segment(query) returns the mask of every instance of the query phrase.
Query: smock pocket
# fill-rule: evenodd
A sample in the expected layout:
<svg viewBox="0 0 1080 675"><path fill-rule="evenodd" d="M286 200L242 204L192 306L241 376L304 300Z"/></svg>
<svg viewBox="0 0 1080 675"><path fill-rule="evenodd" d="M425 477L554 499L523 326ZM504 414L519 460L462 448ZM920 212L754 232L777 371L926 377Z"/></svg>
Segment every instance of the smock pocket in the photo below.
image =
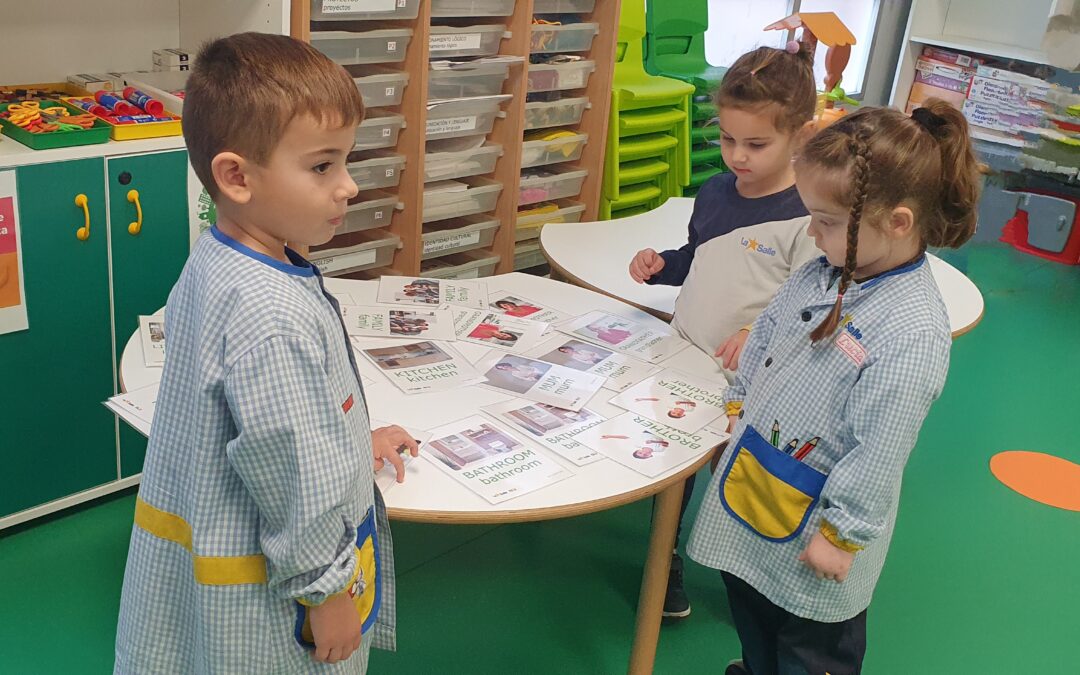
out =
<svg viewBox="0 0 1080 675"><path fill-rule="evenodd" d="M347 593L352 600L362 623L362 632L366 634L373 626L377 617L381 601L379 577L379 547L375 519L374 507L370 507L356 533L357 563L350 581L343 593ZM308 648L315 648L310 622L309 607L298 602L295 635L297 642Z"/></svg>
<svg viewBox="0 0 1080 675"><path fill-rule="evenodd" d="M724 509L741 524L762 538L776 542L785 542L797 537L804 527L818 500L827 476L773 446L748 424L734 450L719 483L719 496Z"/></svg>

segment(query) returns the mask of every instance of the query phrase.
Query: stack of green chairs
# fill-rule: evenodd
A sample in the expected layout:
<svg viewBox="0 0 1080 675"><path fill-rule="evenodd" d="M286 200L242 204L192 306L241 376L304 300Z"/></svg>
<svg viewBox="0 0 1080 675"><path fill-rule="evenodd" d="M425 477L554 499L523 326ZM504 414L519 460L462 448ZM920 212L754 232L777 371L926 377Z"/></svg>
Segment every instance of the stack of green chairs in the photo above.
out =
<svg viewBox="0 0 1080 675"><path fill-rule="evenodd" d="M622 4L613 82L603 185L600 207L600 218L620 218L644 212L657 207L669 198L679 196L691 178L690 165L691 96L695 88L688 83L647 74L642 56L645 33L644 0L627 0Z"/></svg>
<svg viewBox="0 0 1080 675"><path fill-rule="evenodd" d="M726 170L717 143L720 129L715 125L716 109L712 99L727 69L709 65L705 58L704 35L708 25L708 13L707 0L648 0L646 17L645 70L651 74L681 80L694 86L691 110L690 157L691 171L683 196L693 196L704 182L716 174Z"/></svg>

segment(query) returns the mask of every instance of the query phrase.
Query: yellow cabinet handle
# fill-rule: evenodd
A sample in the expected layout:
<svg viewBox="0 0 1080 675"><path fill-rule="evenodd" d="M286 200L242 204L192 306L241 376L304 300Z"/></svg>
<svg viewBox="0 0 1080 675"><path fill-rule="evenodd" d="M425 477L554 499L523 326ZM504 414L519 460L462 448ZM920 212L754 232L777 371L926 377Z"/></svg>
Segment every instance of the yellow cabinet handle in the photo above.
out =
<svg viewBox="0 0 1080 675"><path fill-rule="evenodd" d="M129 234L134 236L140 234L143 222L143 214L141 204L139 200L139 191L132 189L127 194L127 199L130 203L134 203L137 211L137 220L129 224L128 229Z"/></svg>
<svg viewBox="0 0 1080 675"><path fill-rule="evenodd" d="M88 197L84 194L78 194L74 201L76 206L83 208L85 222L84 226L79 228L76 233L77 239L84 241L88 240L90 236L90 216L88 206Z"/></svg>

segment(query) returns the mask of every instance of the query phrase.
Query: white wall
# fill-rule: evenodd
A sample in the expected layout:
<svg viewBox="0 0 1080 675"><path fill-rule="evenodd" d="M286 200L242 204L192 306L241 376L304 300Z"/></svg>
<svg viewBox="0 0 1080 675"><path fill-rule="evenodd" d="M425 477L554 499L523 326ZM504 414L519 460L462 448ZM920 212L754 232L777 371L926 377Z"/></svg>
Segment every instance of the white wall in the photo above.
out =
<svg viewBox="0 0 1080 675"><path fill-rule="evenodd" d="M52 2L4 0L0 16L0 84L19 84L63 81L71 73L149 70L152 66L152 51L159 48L176 47L179 43L179 0L56 0Z"/></svg>
<svg viewBox="0 0 1080 675"><path fill-rule="evenodd" d="M122 72L152 69L152 50L179 46L194 51L206 40L237 32L250 31L288 33L290 0L3 0L0 10L0 84L22 84L64 81L72 73L101 72Z"/></svg>
<svg viewBox="0 0 1080 675"><path fill-rule="evenodd" d="M289 33L289 0L180 0L179 44L185 49L195 51L206 41L230 34L251 31L284 34Z"/></svg>
<svg viewBox="0 0 1080 675"><path fill-rule="evenodd" d="M881 0L878 17L878 25L872 41L867 68L863 102L868 105L887 105L889 101L900 54L904 41L904 36L912 3L911 0Z"/></svg>

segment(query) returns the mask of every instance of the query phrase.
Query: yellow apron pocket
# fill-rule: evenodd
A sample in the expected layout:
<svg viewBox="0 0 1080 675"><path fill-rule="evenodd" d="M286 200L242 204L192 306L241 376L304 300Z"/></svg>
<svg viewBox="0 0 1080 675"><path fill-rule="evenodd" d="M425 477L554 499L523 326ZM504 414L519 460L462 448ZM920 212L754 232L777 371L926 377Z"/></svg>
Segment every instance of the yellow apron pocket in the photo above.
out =
<svg viewBox="0 0 1080 675"><path fill-rule="evenodd" d="M763 538L775 542L785 542L796 538L804 527L818 500L827 476L776 448L762 437L753 427L748 425L733 452L719 484L719 496L724 509L742 525Z"/></svg>
<svg viewBox="0 0 1080 675"><path fill-rule="evenodd" d="M350 596L362 621L362 632L367 634L375 623L381 602L381 585L379 581L379 551L374 508L372 506L357 531L357 564L350 581L344 592ZM312 649L315 645L310 623L309 607L297 602L297 617L295 631L295 639L304 646Z"/></svg>

